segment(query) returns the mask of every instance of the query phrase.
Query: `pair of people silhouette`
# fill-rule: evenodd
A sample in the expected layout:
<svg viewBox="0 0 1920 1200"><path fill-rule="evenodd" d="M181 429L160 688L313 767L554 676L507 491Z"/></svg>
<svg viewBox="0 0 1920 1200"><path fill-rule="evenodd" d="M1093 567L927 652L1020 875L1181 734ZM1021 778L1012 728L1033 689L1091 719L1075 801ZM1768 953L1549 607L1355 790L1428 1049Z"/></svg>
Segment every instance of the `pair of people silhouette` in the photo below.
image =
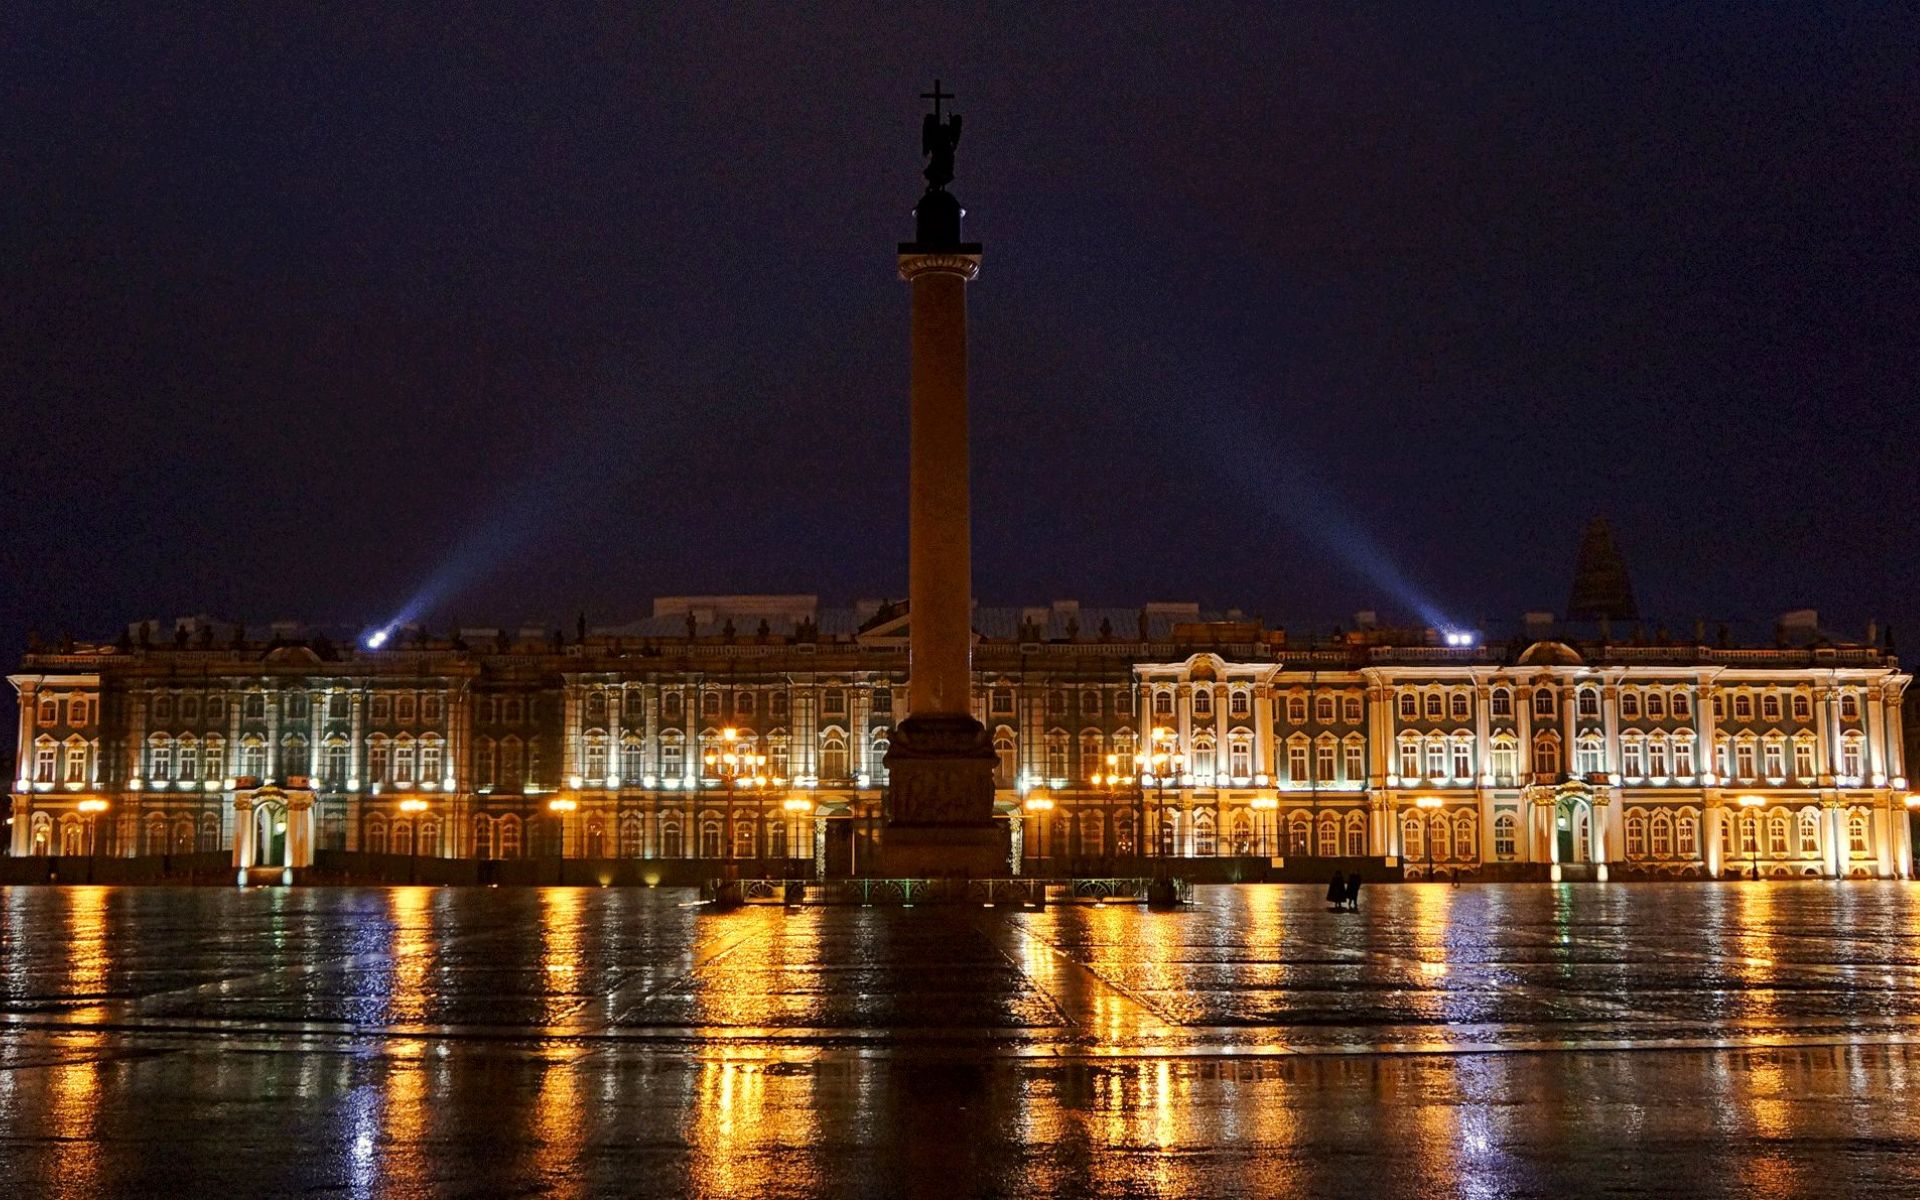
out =
<svg viewBox="0 0 1920 1200"><path fill-rule="evenodd" d="M1357 912L1359 893L1362 883L1361 875L1357 871L1348 876L1336 870L1328 886L1326 897L1331 909Z"/></svg>

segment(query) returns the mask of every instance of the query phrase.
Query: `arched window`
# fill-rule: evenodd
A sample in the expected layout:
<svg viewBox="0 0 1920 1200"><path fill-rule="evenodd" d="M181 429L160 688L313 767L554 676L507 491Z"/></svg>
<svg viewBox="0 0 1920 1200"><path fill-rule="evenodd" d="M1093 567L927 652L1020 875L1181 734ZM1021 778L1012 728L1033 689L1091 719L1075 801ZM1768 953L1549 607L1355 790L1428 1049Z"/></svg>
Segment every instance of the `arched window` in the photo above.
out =
<svg viewBox="0 0 1920 1200"><path fill-rule="evenodd" d="M1664 811L1656 811L1651 820L1651 833L1650 850L1653 857L1659 859L1671 858L1673 851L1673 820L1671 815Z"/></svg>
<svg viewBox="0 0 1920 1200"><path fill-rule="evenodd" d="M1789 854L1790 821L1785 811L1776 809L1769 818L1768 835L1768 854L1775 858L1784 858Z"/></svg>
<svg viewBox="0 0 1920 1200"><path fill-rule="evenodd" d="M476 815L473 819L473 853L475 858L485 860L495 858L494 821L486 815Z"/></svg>
<svg viewBox="0 0 1920 1200"><path fill-rule="evenodd" d="M701 822L699 831L700 853L699 858L716 859L723 857L723 846L721 825L717 819L709 818Z"/></svg>
<svg viewBox="0 0 1920 1200"><path fill-rule="evenodd" d="M1444 718L1444 698L1439 692L1428 692L1424 697L1424 714L1426 719L1436 721Z"/></svg>
<svg viewBox="0 0 1920 1200"><path fill-rule="evenodd" d="M662 858L678 859L685 857L685 847L681 823L676 819L669 817L661 820L659 832L660 842L659 852Z"/></svg>
<svg viewBox="0 0 1920 1200"><path fill-rule="evenodd" d="M522 822L518 816L509 814L500 818L498 823L499 845L499 856L504 859L515 859L522 855Z"/></svg>
<svg viewBox="0 0 1920 1200"><path fill-rule="evenodd" d="M848 749L844 735L837 730L831 730L826 733L822 743L820 777L824 779L843 780L849 776Z"/></svg>
<svg viewBox="0 0 1920 1200"><path fill-rule="evenodd" d="M1535 773L1548 775L1557 774L1560 768L1560 746L1557 738L1550 733L1535 738L1533 749L1533 768Z"/></svg>
<svg viewBox="0 0 1920 1200"><path fill-rule="evenodd" d="M1012 730L1004 726L996 728L993 740L996 762L997 783L1001 786L1011 786L1017 776L1017 752L1016 743Z"/></svg>
<svg viewBox="0 0 1920 1200"><path fill-rule="evenodd" d="M1812 807L1802 808L1798 816L1799 853L1806 855L1818 855L1820 850L1818 809Z"/></svg>
<svg viewBox="0 0 1920 1200"><path fill-rule="evenodd" d="M1193 815L1193 853L1197 856L1214 856L1217 852L1217 848L1214 817L1211 811L1203 808L1195 811Z"/></svg>
<svg viewBox="0 0 1920 1200"><path fill-rule="evenodd" d="M1232 852L1237 855L1246 855L1252 852L1252 835L1253 823L1247 810L1238 810L1233 815L1231 829Z"/></svg>
<svg viewBox="0 0 1920 1200"><path fill-rule="evenodd" d="M1237 687L1231 690L1229 694L1229 715L1235 717L1244 717L1250 714L1251 708L1249 692L1245 688Z"/></svg>
<svg viewBox="0 0 1920 1200"><path fill-rule="evenodd" d="M1535 689L1533 696L1533 708L1536 716L1545 717L1552 717L1556 711L1556 703L1553 691L1548 687L1543 686Z"/></svg>
<svg viewBox="0 0 1920 1200"><path fill-rule="evenodd" d="M1683 690L1676 690L1671 696L1671 711L1673 716L1677 718L1687 718L1691 716L1691 698L1689 693Z"/></svg>
<svg viewBox="0 0 1920 1200"><path fill-rule="evenodd" d="M376 854L386 853L388 848L388 827L384 818L376 815L367 820L364 839L366 852Z"/></svg>
<svg viewBox="0 0 1920 1200"><path fill-rule="evenodd" d="M1347 815L1345 823L1345 854L1350 857L1360 857L1366 855L1367 831L1367 821L1365 813L1360 811L1353 811Z"/></svg>
<svg viewBox="0 0 1920 1200"><path fill-rule="evenodd" d="M1135 851L1134 816L1130 813L1122 812L1114 814L1112 819L1113 825L1115 853L1120 856L1132 856Z"/></svg>
<svg viewBox="0 0 1920 1200"><path fill-rule="evenodd" d="M1444 861L1451 856L1450 824L1444 812L1433 812L1430 818L1428 832L1430 843L1430 854L1434 859Z"/></svg>
<svg viewBox="0 0 1920 1200"><path fill-rule="evenodd" d="M1676 853L1680 858L1691 860L1697 858L1699 852L1698 841L1699 825L1697 812L1692 809L1682 809L1676 818L1675 825Z"/></svg>
<svg viewBox="0 0 1920 1200"><path fill-rule="evenodd" d="M1454 858L1461 862L1474 862L1480 858L1477 831L1477 818L1472 811L1463 811L1456 815L1453 825L1454 829Z"/></svg>
<svg viewBox="0 0 1920 1200"><path fill-rule="evenodd" d="M1315 718L1323 724L1330 723L1334 720L1335 707L1333 697L1329 695L1320 695L1315 698ZM1304 706L1302 711L1304 717Z"/></svg>
<svg viewBox="0 0 1920 1200"><path fill-rule="evenodd" d="M1408 812L1402 821L1402 846L1403 856L1409 866L1414 865L1425 857L1425 823L1417 812Z"/></svg>
<svg viewBox="0 0 1920 1200"><path fill-rule="evenodd" d="M188 854L194 852L196 845L196 832L194 820L190 817L183 816L175 822L172 852L176 854Z"/></svg>
<svg viewBox="0 0 1920 1200"><path fill-rule="evenodd" d="M1514 859L1517 852L1517 820L1511 813L1503 812L1495 817L1494 826L1494 850L1497 858L1504 860Z"/></svg>
<svg viewBox="0 0 1920 1200"><path fill-rule="evenodd" d="M584 857L597 859L606 857L606 841L604 823L598 819L588 821L586 825L584 844Z"/></svg>
<svg viewBox="0 0 1920 1200"><path fill-rule="evenodd" d="M1793 718L1798 721L1811 721L1812 713L1811 698L1807 693L1800 691L1795 691L1791 698L1791 709Z"/></svg>
<svg viewBox="0 0 1920 1200"><path fill-rule="evenodd" d="M1511 691L1505 687L1498 687L1491 690L1489 702L1491 715L1498 717L1509 717L1513 716Z"/></svg>
<svg viewBox="0 0 1920 1200"><path fill-rule="evenodd" d="M1398 710L1400 719L1417 719L1419 715L1418 698L1414 692L1402 691L1398 698Z"/></svg>
<svg viewBox="0 0 1920 1200"><path fill-rule="evenodd" d="M1753 707L1752 696L1744 690L1735 694L1733 709L1735 718L1741 720L1750 720L1753 715Z"/></svg>
<svg viewBox="0 0 1920 1200"><path fill-rule="evenodd" d="M1286 718L1289 723L1295 725L1305 724L1308 719L1308 705L1305 696L1291 695L1286 700Z"/></svg>
<svg viewBox="0 0 1920 1200"><path fill-rule="evenodd" d="M1054 728L1045 735L1045 776L1049 779L1065 779L1069 776L1068 753L1068 736L1065 730Z"/></svg>
<svg viewBox="0 0 1920 1200"><path fill-rule="evenodd" d="M1641 704L1639 690L1632 688L1623 688L1620 693L1619 700L1620 715L1624 719L1638 719L1641 715Z"/></svg>
<svg viewBox="0 0 1920 1200"><path fill-rule="evenodd" d="M1287 830L1287 853L1294 856L1306 856L1310 853L1312 832L1311 818L1306 812L1295 812L1288 817Z"/></svg>
<svg viewBox="0 0 1920 1200"><path fill-rule="evenodd" d="M1581 686L1577 692L1577 712L1580 717L1596 718L1600 715L1599 690L1591 686ZM1637 699L1631 691L1622 695L1622 715L1628 715L1626 706L1629 699L1634 699L1637 709Z"/></svg>
<svg viewBox="0 0 1920 1200"><path fill-rule="evenodd" d="M638 814L629 812L621 816L619 822L619 857L631 859L640 857L642 852L642 819Z"/></svg>
<svg viewBox="0 0 1920 1200"><path fill-rule="evenodd" d="M1847 820L1850 856L1859 857L1867 855L1870 851L1868 818L1864 810L1857 808L1849 809Z"/></svg>
<svg viewBox="0 0 1920 1200"><path fill-rule="evenodd" d="M1342 825L1340 815L1334 812L1324 812L1320 818L1318 828L1318 853L1324 857L1335 857L1340 855Z"/></svg>
<svg viewBox="0 0 1920 1200"><path fill-rule="evenodd" d="M1467 691L1456 689L1450 693L1449 702L1449 715L1452 720L1467 720L1470 716L1470 701Z"/></svg>
<svg viewBox="0 0 1920 1200"><path fill-rule="evenodd" d="M1198 688L1192 694L1192 710L1195 716L1211 716L1213 711L1212 694L1208 688Z"/></svg>
<svg viewBox="0 0 1920 1200"><path fill-rule="evenodd" d="M1843 721L1855 721L1859 719L1860 713L1859 697L1857 693L1851 690L1845 690L1840 693L1840 716Z"/></svg>
<svg viewBox="0 0 1920 1200"><path fill-rule="evenodd" d="M169 835L165 815L156 813L150 816L145 823L144 836L144 853L150 855L163 855L169 852Z"/></svg>
<svg viewBox="0 0 1920 1200"><path fill-rule="evenodd" d="M1631 809L1627 814L1625 824L1625 845L1627 858L1636 859L1644 857L1647 851L1647 831L1648 825L1646 813L1639 809Z"/></svg>

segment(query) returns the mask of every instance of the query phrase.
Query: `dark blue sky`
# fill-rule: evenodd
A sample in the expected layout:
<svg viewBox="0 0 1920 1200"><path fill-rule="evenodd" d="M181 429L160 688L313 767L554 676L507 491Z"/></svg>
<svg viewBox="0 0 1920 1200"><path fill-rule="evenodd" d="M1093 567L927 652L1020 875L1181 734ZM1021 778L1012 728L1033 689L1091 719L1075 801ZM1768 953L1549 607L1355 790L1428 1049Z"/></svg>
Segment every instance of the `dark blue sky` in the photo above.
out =
<svg viewBox="0 0 1920 1200"><path fill-rule="evenodd" d="M27 629L109 635L127 620L196 611L250 619L381 620L431 585L430 622L622 621L660 593L748 590L896 596L904 592L906 292L892 270L918 188L918 94L939 74L966 117L956 187L987 260L973 297L977 591L986 603L1194 599L1324 628L1366 605L1409 615L1416 599L1463 621L1564 606L1578 528L1592 513L1614 518L1645 609L1682 624L1814 606L1844 627L1920 614L1914 534L1920 20L1902 5L1477 5L1454 2L1355 13L1290 5L849 7L760 15L754 6L651 5L601 18L398 14L381 5L312 14L30 5L10 17L0 69L8 122L0 132L0 388L4 388L0 646L20 647Z"/></svg>

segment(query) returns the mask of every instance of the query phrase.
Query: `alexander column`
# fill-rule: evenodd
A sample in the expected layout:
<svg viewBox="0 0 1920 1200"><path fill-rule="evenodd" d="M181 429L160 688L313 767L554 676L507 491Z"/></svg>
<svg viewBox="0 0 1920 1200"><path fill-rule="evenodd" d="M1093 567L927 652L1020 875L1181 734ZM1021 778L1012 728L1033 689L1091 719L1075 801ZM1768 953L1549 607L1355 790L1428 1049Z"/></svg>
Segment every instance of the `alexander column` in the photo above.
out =
<svg viewBox="0 0 1920 1200"><path fill-rule="evenodd" d="M980 270L981 246L961 241L962 207L948 191L961 124L960 115L940 113L946 95L936 81L921 131L927 188L915 210L916 240L899 246L898 274L911 285L910 472L910 711L895 730L885 759L889 774L886 829L882 846L884 870L897 876L998 875L1008 871L1002 841L993 821L993 748L985 727L971 715L971 641L970 516L966 288Z"/></svg>

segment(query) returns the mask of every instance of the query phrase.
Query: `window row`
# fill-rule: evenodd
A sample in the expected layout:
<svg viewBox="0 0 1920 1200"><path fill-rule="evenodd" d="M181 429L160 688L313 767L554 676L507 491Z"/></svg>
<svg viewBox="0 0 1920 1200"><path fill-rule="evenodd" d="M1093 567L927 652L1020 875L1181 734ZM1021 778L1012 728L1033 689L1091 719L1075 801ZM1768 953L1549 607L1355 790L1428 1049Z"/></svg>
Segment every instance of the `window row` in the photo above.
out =
<svg viewBox="0 0 1920 1200"><path fill-rule="evenodd" d="M63 724L76 727L88 725L98 714L97 702L90 696L72 695L61 697L43 697L38 701L36 713L36 724L39 729L52 728Z"/></svg>
<svg viewBox="0 0 1920 1200"><path fill-rule="evenodd" d="M1308 724L1310 710L1313 722L1323 725L1333 724L1337 719L1347 724L1358 725L1364 723L1364 700L1361 695L1350 693L1313 695L1310 708L1308 696L1296 693L1287 695L1282 702L1286 722L1293 725Z"/></svg>

